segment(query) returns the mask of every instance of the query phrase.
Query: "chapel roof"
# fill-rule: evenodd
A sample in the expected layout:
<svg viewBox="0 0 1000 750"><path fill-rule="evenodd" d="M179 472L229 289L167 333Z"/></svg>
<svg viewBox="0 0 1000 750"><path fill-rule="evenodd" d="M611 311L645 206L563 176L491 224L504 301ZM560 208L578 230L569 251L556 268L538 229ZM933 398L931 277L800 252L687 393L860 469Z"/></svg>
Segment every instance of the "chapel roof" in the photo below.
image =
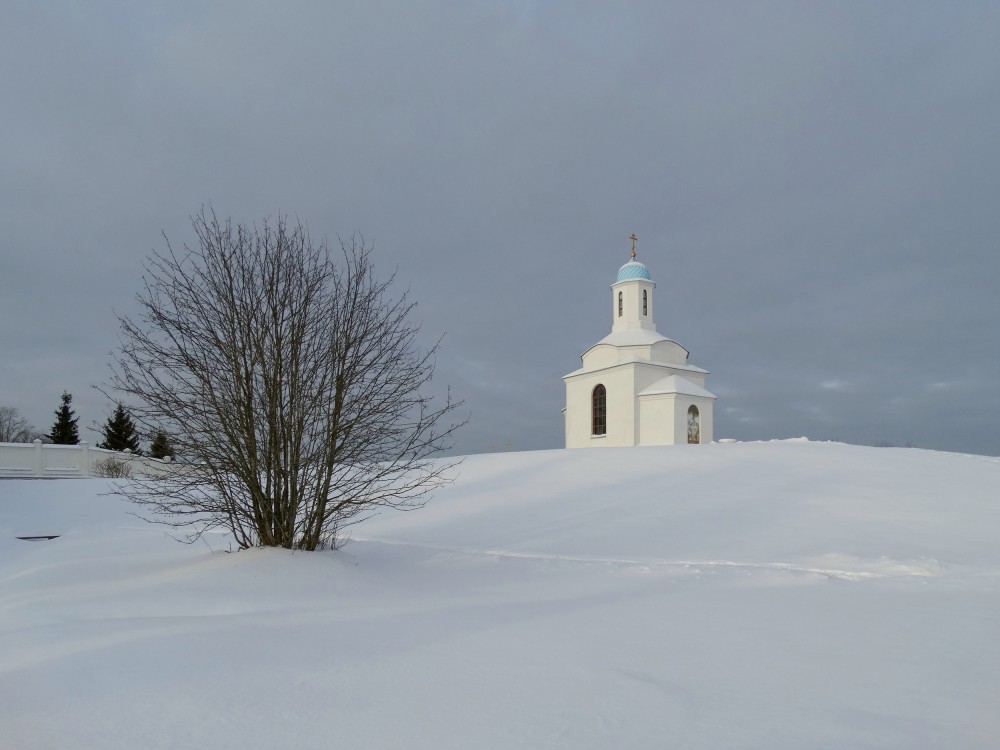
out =
<svg viewBox="0 0 1000 750"><path fill-rule="evenodd" d="M592 368L584 367L579 368L565 375L563 379L583 374L615 368L627 365L634 364L692 373L699 375L709 375L709 371L694 365L683 363L660 362L652 361L644 357L633 355L628 355L615 362Z"/></svg>
<svg viewBox="0 0 1000 750"><path fill-rule="evenodd" d="M626 330L614 331L602 338L595 346L601 344L609 344L613 346L646 346L665 341L673 341L654 330L644 329L628 329Z"/></svg>
<svg viewBox="0 0 1000 750"><path fill-rule="evenodd" d="M633 258L620 267L617 274L616 283L636 279L652 280L650 274L646 266Z"/></svg>
<svg viewBox="0 0 1000 750"><path fill-rule="evenodd" d="M639 393L640 397L645 395L676 394L687 395L713 399L717 398L714 394L684 378L677 375L671 375L657 381Z"/></svg>

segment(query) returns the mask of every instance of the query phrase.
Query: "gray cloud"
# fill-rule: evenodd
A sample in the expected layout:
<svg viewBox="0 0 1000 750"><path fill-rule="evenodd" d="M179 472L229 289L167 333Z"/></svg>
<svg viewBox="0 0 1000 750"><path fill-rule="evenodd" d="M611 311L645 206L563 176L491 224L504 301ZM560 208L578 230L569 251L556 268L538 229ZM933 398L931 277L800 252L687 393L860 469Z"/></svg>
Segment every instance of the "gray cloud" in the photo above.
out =
<svg viewBox="0 0 1000 750"><path fill-rule="evenodd" d="M88 386L103 380L116 333L113 311L129 312L149 248L191 239L187 216L209 200L221 214L248 221L281 211L299 215L318 237L362 233L376 244L378 266L412 290L429 343L446 330L437 379L466 400L473 418L457 446L463 451L561 446L562 375L577 367L579 354L609 330L608 284L626 255L631 230L656 281L659 329L688 347L720 397L715 434L750 440L800 435L1000 454L1000 349L997 345L1000 142L1000 13L992 3L518 3L441 2L26 5L11 11L0 32L2 118L0 135L2 401L46 429L63 388L72 391L83 422L101 421L108 405Z"/></svg>

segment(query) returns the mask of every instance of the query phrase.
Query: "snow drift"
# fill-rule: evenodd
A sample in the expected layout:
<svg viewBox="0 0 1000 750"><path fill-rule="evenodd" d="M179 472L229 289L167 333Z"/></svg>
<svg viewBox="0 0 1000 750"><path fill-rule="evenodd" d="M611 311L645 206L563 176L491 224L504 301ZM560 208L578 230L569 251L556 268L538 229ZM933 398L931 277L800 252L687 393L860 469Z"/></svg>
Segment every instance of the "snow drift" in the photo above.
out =
<svg viewBox="0 0 1000 750"><path fill-rule="evenodd" d="M410 748L993 748L1000 744L1000 458L786 440L766 443L496 454L468 457L455 480L418 512L384 515L355 528L354 539L342 552L300 553L260 549L226 555L231 543L220 533L188 546L131 515L127 503L104 495L104 480L0 480L0 745L13 748L335 747ZM54 541L26 542L14 537L58 533Z"/></svg>

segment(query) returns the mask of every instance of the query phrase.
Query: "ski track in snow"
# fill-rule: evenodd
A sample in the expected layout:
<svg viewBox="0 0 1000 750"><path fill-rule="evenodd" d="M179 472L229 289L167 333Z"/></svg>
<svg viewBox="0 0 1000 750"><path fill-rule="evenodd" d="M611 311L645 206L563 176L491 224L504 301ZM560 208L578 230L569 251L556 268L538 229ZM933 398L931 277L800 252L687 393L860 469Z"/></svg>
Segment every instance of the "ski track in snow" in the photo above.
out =
<svg viewBox="0 0 1000 750"><path fill-rule="evenodd" d="M382 538L354 536L353 541L417 548L457 555L526 559L531 560L624 566L646 570L659 568L697 571L706 568L724 568L750 571L759 570L811 574L848 581L855 581L896 578L938 578L945 574L945 566L935 560L901 561L883 558L872 561L858 561L878 569L868 570L821 567L813 565L784 562L752 562L728 560L682 560L613 558L573 555L434 545ZM1000 575L1000 571L976 571L977 576L993 577Z"/></svg>

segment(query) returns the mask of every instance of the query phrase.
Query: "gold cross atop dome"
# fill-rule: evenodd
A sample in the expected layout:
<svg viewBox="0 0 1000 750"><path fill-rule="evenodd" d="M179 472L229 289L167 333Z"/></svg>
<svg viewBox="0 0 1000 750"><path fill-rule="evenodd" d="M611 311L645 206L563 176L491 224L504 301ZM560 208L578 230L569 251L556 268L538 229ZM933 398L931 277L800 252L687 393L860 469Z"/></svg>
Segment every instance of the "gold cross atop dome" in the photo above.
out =
<svg viewBox="0 0 1000 750"><path fill-rule="evenodd" d="M634 231L630 236L632 243L631 254L631 258L634 260L636 256L635 248L635 244L638 238Z"/></svg>

